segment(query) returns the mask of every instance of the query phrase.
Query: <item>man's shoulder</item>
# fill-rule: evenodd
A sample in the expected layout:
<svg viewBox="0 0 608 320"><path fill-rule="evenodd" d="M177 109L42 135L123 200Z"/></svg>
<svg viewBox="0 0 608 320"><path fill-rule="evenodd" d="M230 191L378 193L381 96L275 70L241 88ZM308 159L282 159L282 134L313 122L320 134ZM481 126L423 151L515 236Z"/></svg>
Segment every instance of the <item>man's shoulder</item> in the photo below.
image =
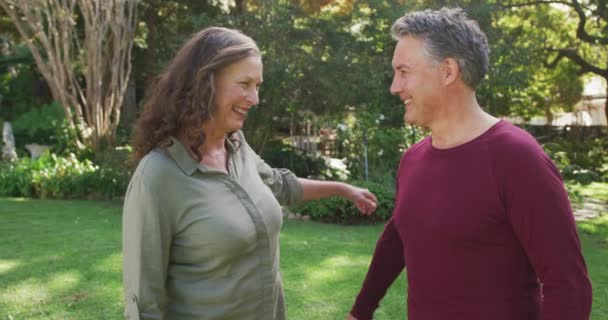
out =
<svg viewBox="0 0 608 320"><path fill-rule="evenodd" d="M427 136L423 138L423 139L412 145L404 152L404 157L407 155L416 154L421 152L424 150L424 146L431 142L431 136Z"/></svg>
<svg viewBox="0 0 608 320"><path fill-rule="evenodd" d="M505 156L510 155L528 154L543 153L542 148L535 138L525 130L512 124L504 121L493 133L488 141L488 145L492 153Z"/></svg>
<svg viewBox="0 0 608 320"><path fill-rule="evenodd" d="M488 141L487 146L490 158L494 164L496 170L507 169L512 169L537 168L537 169L544 168L551 161L541 146L533 136L526 131L512 124L505 122L493 135Z"/></svg>

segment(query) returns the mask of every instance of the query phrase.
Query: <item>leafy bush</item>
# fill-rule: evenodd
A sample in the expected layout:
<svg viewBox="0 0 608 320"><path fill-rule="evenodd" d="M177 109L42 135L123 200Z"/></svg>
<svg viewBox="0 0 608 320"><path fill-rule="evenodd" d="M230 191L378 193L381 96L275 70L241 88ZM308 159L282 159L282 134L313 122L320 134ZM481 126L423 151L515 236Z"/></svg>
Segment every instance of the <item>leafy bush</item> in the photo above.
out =
<svg viewBox="0 0 608 320"><path fill-rule="evenodd" d="M358 181L351 182L352 184L369 190L377 196L378 204L376 211L369 216L362 215L352 202L338 197L327 198L316 201L309 201L293 209L309 216L314 220L332 223L347 224L361 224L385 221L391 217L395 199L395 188L392 181L381 183Z"/></svg>
<svg viewBox="0 0 608 320"><path fill-rule="evenodd" d="M14 120L20 115L30 110L34 107L46 102L50 99L46 83L38 71L29 51L25 45L19 45L15 56L3 56L0 53L0 95L2 99L0 111L0 116L9 120Z"/></svg>
<svg viewBox="0 0 608 320"><path fill-rule="evenodd" d="M559 169L562 175L565 180L572 180L585 185L593 182L608 181L608 140L599 138L591 139L581 143L576 143L566 139L559 138L547 143L543 144L545 150Z"/></svg>
<svg viewBox="0 0 608 320"><path fill-rule="evenodd" d="M51 145L53 152L59 155L68 155L71 153L75 154L79 159L92 158L92 151L76 144L77 138L76 131L70 128L62 106L56 103L46 105L36 107L21 115L12 123L13 131L20 153L28 155L30 153L25 152L24 145L30 143L36 143L46 145Z"/></svg>
<svg viewBox="0 0 608 320"><path fill-rule="evenodd" d="M23 158L14 163L0 164L0 196L16 196L49 198L91 198L96 199L122 196L126 190L130 175L128 171L115 168L102 168L95 165L89 160L80 161L72 154L66 157L61 157L48 153L35 160Z"/></svg>
<svg viewBox="0 0 608 320"><path fill-rule="evenodd" d="M580 191L569 183L566 183L565 185L571 205L575 208L581 207L584 201L584 197Z"/></svg>
<svg viewBox="0 0 608 320"><path fill-rule="evenodd" d="M367 140L368 172L370 180L377 180L387 174L395 176L399 163L404 151L423 137L423 133L413 126L401 126L397 127L391 126L387 123L388 119L382 114L378 114L367 112L359 112L351 118L347 120L345 124L338 125L338 140L343 152L342 156L346 158L347 165L353 179L363 179L365 175L365 152L364 141Z"/></svg>
<svg viewBox="0 0 608 320"><path fill-rule="evenodd" d="M311 177L332 179L334 175L331 169L327 165L325 161L322 157L307 154L303 151L297 149L280 141L272 141L267 144L260 155L266 163L275 168L287 168L300 177Z"/></svg>

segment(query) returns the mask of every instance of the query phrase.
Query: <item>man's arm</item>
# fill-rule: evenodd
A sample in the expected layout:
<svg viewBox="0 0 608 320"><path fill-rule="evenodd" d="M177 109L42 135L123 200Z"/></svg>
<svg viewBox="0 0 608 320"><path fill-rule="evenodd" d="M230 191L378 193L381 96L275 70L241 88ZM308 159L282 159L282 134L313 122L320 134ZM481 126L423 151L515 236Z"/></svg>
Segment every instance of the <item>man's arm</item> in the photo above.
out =
<svg viewBox="0 0 608 320"><path fill-rule="evenodd" d="M405 263L402 244L392 218L387 224L382 234L377 243L373 257L361 290L350 312L349 316L359 320L371 320L374 312L378 307L381 300L390 286L405 267Z"/></svg>
<svg viewBox="0 0 608 320"><path fill-rule="evenodd" d="M504 175L504 199L511 224L535 271L542 285L542 293L541 320L588 320L590 315L592 296L592 291L580 245L575 223L568 197L558 170L540 148L532 147L521 150L514 161L509 173Z"/></svg>

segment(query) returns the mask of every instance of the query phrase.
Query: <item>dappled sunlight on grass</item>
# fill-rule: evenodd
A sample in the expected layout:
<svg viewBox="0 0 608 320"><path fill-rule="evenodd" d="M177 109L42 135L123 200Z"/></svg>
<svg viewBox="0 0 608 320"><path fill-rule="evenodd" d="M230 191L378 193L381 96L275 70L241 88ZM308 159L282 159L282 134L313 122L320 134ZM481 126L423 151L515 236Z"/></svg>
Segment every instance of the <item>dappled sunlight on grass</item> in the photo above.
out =
<svg viewBox="0 0 608 320"><path fill-rule="evenodd" d="M361 256L349 257L340 255L330 257L321 262L319 265L309 266L306 269L306 277L307 281L318 283L324 283L334 281L341 278L347 269L359 266L363 266L366 267L369 263L369 256Z"/></svg>
<svg viewBox="0 0 608 320"><path fill-rule="evenodd" d="M106 257L97 263L97 265L93 266L93 270L100 272L122 272L122 253L118 252L110 255Z"/></svg>
<svg viewBox="0 0 608 320"><path fill-rule="evenodd" d="M0 267L6 265L0 275L0 319L11 317L19 319L122 319L122 300L120 230L120 207L113 202L102 202L43 200L11 201L14 199L0 199L0 236ZM5 262L19 263L16 267Z"/></svg>
<svg viewBox="0 0 608 320"><path fill-rule="evenodd" d="M0 198L2 200L10 202L26 202L31 200L28 198Z"/></svg>
<svg viewBox="0 0 608 320"><path fill-rule="evenodd" d="M344 317L352 305L364 278L378 237L382 231L384 225L360 226L338 226L314 222L296 221L286 221L281 236L281 267L287 299L288 319L340 319ZM382 320L405 318L405 300L406 284L403 275L390 290L375 318Z"/></svg>
<svg viewBox="0 0 608 320"><path fill-rule="evenodd" d="M589 185L584 187L581 191L583 195L591 196L601 200L608 201L608 183L604 183L594 182Z"/></svg>
<svg viewBox="0 0 608 320"><path fill-rule="evenodd" d="M1 275L12 270L13 269L17 268L21 263L17 260L8 260L0 259L0 275Z"/></svg>
<svg viewBox="0 0 608 320"><path fill-rule="evenodd" d="M42 320L53 319L123 319L122 287L121 218L119 204L111 202L0 199L0 302L0 320L9 319L9 315L14 319ZM371 259L376 242L384 225L358 226L339 226L307 221L291 221L287 220L281 233L281 270L287 300L288 319L303 320L343 319L358 293ZM578 223L583 249L594 287L594 300L592 320L608 320L608 267L608 215L597 219ZM405 319L407 283L404 272L391 287L374 316L376 320Z"/></svg>
<svg viewBox="0 0 608 320"><path fill-rule="evenodd" d="M575 184L571 184L572 188L578 191L584 196L588 197L592 197L605 202L608 202L608 183L594 182L588 185Z"/></svg>
<svg viewBox="0 0 608 320"><path fill-rule="evenodd" d="M19 284L3 288L3 292L0 296L2 301L10 305L15 305L26 306L41 303L39 302L44 301L50 297L50 293L48 288L44 287L44 283L40 283L37 279L29 279L19 283Z"/></svg>
<svg viewBox="0 0 608 320"><path fill-rule="evenodd" d="M579 230L586 234L592 235L598 242L603 243L608 246L608 215L604 215L600 217L592 220L581 221L577 223Z"/></svg>
<svg viewBox="0 0 608 320"><path fill-rule="evenodd" d="M80 274L74 271L70 272L63 272L54 274L50 280L44 286L54 291L60 291L72 288L76 286L80 282L81 278Z"/></svg>

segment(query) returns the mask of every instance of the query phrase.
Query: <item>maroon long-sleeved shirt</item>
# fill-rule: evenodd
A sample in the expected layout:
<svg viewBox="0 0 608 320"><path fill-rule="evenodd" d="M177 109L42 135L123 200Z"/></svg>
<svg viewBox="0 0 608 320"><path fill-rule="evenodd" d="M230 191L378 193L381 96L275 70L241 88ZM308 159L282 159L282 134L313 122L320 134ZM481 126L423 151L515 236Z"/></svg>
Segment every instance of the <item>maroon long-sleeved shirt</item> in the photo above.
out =
<svg viewBox="0 0 608 320"><path fill-rule="evenodd" d="M540 320L585 320L589 318L591 306L591 286L582 254L570 204L559 172L535 140L524 131L502 120L476 139L451 149L435 149L430 136L409 149L402 158L397 179L397 194L394 212L378 242L368 273L351 313L360 320L370 319L386 291L407 263L408 289L408 320Z"/></svg>

